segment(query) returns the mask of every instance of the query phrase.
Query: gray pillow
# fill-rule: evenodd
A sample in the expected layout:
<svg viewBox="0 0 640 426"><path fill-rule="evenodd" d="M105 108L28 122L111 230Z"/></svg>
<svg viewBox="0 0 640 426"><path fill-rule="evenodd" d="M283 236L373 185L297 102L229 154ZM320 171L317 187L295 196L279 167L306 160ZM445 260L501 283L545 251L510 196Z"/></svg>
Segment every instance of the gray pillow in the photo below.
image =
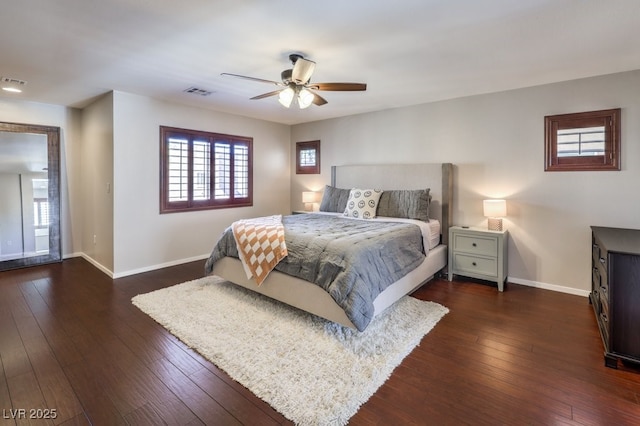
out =
<svg viewBox="0 0 640 426"><path fill-rule="evenodd" d="M428 222L429 218L430 188L422 190L396 190L384 191L381 196L378 205L377 216L405 218L420 220Z"/></svg>
<svg viewBox="0 0 640 426"><path fill-rule="evenodd" d="M319 210L325 212L337 212L342 213L345 211L350 192L350 189L345 189L337 188L332 186L326 185L324 191L322 199Z"/></svg>

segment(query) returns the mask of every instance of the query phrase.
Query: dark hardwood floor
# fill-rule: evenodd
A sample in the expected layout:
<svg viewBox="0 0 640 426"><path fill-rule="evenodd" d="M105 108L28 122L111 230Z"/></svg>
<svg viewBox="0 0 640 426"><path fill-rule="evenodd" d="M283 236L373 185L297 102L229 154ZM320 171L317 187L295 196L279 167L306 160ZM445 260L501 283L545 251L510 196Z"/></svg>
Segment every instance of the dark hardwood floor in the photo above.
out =
<svg viewBox="0 0 640 426"><path fill-rule="evenodd" d="M35 423L31 416L56 415L48 424L181 424L234 425L287 424L286 419L163 329L129 302L132 296L200 277L203 271L203 262L195 262L113 281L80 257L62 263L0 273L0 425ZM450 311L351 420L353 425L426 424L521 425L525 424L600 425L640 424L640 371L623 365L617 370L604 367L603 348L591 307L586 298L510 284L502 294L496 288L478 282L434 280L419 290L414 296L446 305Z"/></svg>

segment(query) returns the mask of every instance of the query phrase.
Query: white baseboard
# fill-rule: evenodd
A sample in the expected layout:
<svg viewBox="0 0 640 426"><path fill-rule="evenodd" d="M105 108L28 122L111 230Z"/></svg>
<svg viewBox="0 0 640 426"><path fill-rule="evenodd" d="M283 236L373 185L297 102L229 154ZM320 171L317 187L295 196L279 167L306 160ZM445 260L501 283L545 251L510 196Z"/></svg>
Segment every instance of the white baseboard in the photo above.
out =
<svg viewBox="0 0 640 426"><path fill-rule="evenodd" d="M73 253L63 254L63 259L66 259L78 257L82 257L83 253L81 252L75 252Z"/></svg>
<svg viewBox="0 0 640 426"><path fill-rule="evenodd" d="M195 261L207 259L210 254L205 254L189 258L181 259L160 264L152 265L147 267L116 273L110 270L85 253L81 252L76 252L69 254L64 254L63 259L78 257L82 257L101 271L113 279L115 279L137 274L147 272L164 268L178 265ZM203 266L203 276L204 274L204 264Z"/></svg>
<svg viewBox="0 0 640 426"><path fill-rule="evenodd" d="M147 267L121 272L115 274L110 270L99 263L89 256L81 252L63 255L63 258L82 257L110 277L114 279L151 271L164 268L178 265L195 261L207 259L210 254L205 254L188 258L168 262L160 264L152 265ZM558 285L523 279L509 276L507 281L511 283L549 290L559 292L586 297L589 297L590 291L577 289Z"/></svg>
<svg viewBox="0 0 640 426"><path fill-rule="evenodd" d="M115 278L113 272L106 267L104 266L88 255L84 253L81 253L81 257L82 257L93 265L111 278Z"/></svg>
<svg viewBox="0 0 640 426"><path fill-rule="evenodd" d="M63 260L72 258L81 257L83 258L110 277L113 278L113 272L107 268L85 253L83 252L76 252L72 253L63 255Z"/></svg>
<svg viewBox="0 0 640 426"><path fill-rule="evenodd" d="M555 291L579 296L588 297L591 291L587 290L583 290L552 284L522 279L509 276L507 281L511 283L523 285L527 286Z"/></svg>

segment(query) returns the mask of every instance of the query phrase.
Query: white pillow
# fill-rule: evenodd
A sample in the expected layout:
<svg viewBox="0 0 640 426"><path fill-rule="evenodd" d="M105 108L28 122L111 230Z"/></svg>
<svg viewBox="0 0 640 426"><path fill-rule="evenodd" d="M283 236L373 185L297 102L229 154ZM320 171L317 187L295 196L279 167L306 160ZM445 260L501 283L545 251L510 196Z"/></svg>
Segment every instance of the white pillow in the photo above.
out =
<svg viewBox="0 0 640 426"><path fill-rule="evenodd" d="M378 189L365 189L353 188L350 192L346 208L343 215L351 218L366 219L371 219L376 217L377 206L381 195L383 191Z"/></svg>

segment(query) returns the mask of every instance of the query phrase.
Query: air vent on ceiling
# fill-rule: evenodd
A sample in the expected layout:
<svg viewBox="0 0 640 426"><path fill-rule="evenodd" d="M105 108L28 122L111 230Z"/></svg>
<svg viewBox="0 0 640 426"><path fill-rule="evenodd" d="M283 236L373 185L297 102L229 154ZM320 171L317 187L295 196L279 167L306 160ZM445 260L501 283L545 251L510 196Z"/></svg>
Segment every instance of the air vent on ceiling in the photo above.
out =
<svg viewBox="0 0 640 426"><path fill-rule="evenodd" d="M5 77L0 77L0 81L3 83L11 83L16 84L22 86L26 85L27 83L26 81L13 78Z"/></svg>
<svg viewBox="0 0 640 426"><path fill-rule="evenodd" d="M184 92L201 96L208 96L212 94L214 92L203 89L195 87L190 87L186 89L185 88Z"/></svg>

